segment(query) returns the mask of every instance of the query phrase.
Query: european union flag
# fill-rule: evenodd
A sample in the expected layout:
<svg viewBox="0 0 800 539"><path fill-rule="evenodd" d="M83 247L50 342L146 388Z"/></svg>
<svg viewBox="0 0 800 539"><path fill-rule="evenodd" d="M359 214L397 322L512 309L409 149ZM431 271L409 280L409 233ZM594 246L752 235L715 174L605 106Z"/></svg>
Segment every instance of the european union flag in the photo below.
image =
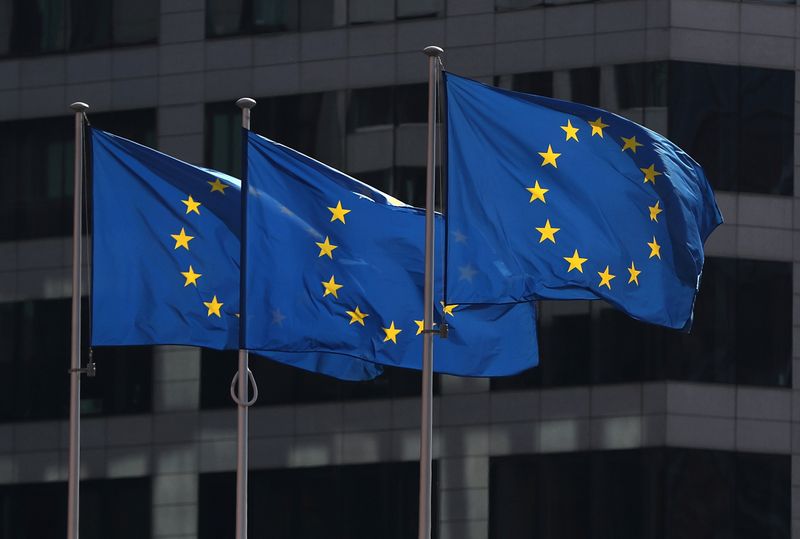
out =
<svg viewBox="0 0 800 539"><path fill-rule="evenodd" d="M494 303L527 301L535 299L605 299L633 317L672 328L688 328L704 262L703 242L722 221L712 190L700 166L669 140L646 128L606 111L574 103L498 89L446 72L448 159L448 301L463 303Z"/></svg>
<svg viewBox="0 0 800 539"><path fill-rule="evenodd" d="M138 144L92 128L93 200L92 345L187 345L221 349L239 349L239 273L241 210L240 181L221 173L193 166ZM371 379L381 373L380 366L346 357L321 354L290 355L277 352L268 354L270 358L301 368L349 380Z"/></svg>
<svg viewBox="0 0 800 539"><path fill-rule="evenodd" d="M383 364L420 369L422 349L425 211L407 205L340 172L284 146L248 132L247 137L247 181L246 194L244 344L248 349L275 350L290 353L327 352ZM475 376L510 375L538 364L533 304L469 306L439 304L437 322L446 321L450 329L448 338L435 340L434 371ZM442 253L443 220L437 219L438 253ZM441 271L435 281L441 284Z"/></svg>

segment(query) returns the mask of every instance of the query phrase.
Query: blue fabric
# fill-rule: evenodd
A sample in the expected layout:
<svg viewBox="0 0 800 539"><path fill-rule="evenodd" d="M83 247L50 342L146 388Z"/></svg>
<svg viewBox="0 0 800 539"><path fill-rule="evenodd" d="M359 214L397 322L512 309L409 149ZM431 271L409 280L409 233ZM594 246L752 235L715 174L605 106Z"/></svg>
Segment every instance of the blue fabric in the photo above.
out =
<svg viewBox="0 0 800 539"><path fill-rule="evenodd" d="M239 272L241 212L240 181L218 172L193 166L143 146L92 128L93 182L93 200L92 345L158 345L169 344L199 346L217 349L237 349L239 341ZM270 353L271 359L309 370L348 380L372 379L381 372L380 366L346 357L321 354L292 354ZM181 231L194 238L178 241L171 235L181 236Z"/></svg>
<svg viewBox="0 0 800 539"><path fill-rule="evenodd" d="M673 328L689 328L704 261L703 242L722 221L712 190L700 166L674 144L653 131L607 111L563 101L503 90L446 72L448 159L448 282L446 298L453 303L495 303L528 301L536 299L604 299L637 319Z"/></svg>
<svg viewBox="0 0 800 539"><path fill-rule="evenodd" d="M244 340L246 348L303 353L310 351L336 353L382 364L420 369L423 337L416 332L423 317L424 238L425 212L404 204L348 176L291 149L254 134L247 133L246 276ZM435 338L434 371L460 375L489 376L514 374L537 364L534 304L448 308L449 339ZM438 262L437 284L442 282L443 220L437 217L436 227ZM443 314L441 305L437 305L436 321L441 322ZM434 298L443 297L439 286Z"/></svg>

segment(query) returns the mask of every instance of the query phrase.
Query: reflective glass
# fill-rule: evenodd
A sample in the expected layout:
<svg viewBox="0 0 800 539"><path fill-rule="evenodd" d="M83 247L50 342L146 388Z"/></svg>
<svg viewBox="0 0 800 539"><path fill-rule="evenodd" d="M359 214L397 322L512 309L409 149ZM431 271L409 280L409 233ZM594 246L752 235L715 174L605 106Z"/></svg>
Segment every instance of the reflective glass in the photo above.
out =
<svg viewBox="0 0 800 539"><path fill-rule="evenodd" d="M127 478L107 480L81 480L80 513L80 536L85 539L143 539L151 537L151 478ZM0 485L0 536L6 539L31 539L61 537L66 536L67 520L67 483L51 483Z"/></svg>
<svg viewBox="0 0 800 539"><path fill-rule="evenodd" d="M647 449L494 457L490 459L489 512L489 538L494 539L559 539L565 537L579 537L589 539L613 539L624 538L647 539L753 538L786 539L790 538L790 456L784 455L751 454L709 450L674 448Z"/></svg>
<svg viewBox="0 0 800 539"><path fill-rule="evenodd" d="M414 462L393 463L387 462L376 464L267 470L251 470L249 477L249 528L251 536L275 539L373 539L404 539L416 535L417 527L418 464ZM199 512L198 539L227 537L235 522L235 497L228 495L235 487L235 475L231 473L201 474L199 484ZM438 537L438 496L434 495L432 511L432 537ZM438 481L437 464L434 460L433 483L436 489Z"/></svg>

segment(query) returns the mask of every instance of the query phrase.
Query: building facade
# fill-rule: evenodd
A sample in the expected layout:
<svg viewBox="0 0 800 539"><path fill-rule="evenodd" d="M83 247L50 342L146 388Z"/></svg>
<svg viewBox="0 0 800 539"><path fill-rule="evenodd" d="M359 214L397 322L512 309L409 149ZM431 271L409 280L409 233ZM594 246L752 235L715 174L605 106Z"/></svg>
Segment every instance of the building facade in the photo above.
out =
<svg viewBox="0 0 800 539"><path fill-rule="evenodd" d="M73 133L69 102L86 101L91 124L189 161L237 174L241 167L239 96L255 97L252 128L417 205L424 203L427 62L422 47L440 44L447 70L503 87L569 99L612 110L666 134L704 165L726 222L711 237L691 335L639 324L600 302L541 302L539 313L541 366L515 377L491 380L436 376L434 418L435 536L442 539L587 538L800 538L800 194L796 72L800 67L800 8L790 1L680 0L89 0L0 0L0 487L0 539L49 538L65 534ZM235 354L179 347L94 349L98 376L83 380L81 537L188 539L234 537L236 412L227 390L236 369ZM251 537L408 538L416 535L420 378L414 371L391 370L373 383L343 383L252 357L261 397L250 415Z"/></svg>

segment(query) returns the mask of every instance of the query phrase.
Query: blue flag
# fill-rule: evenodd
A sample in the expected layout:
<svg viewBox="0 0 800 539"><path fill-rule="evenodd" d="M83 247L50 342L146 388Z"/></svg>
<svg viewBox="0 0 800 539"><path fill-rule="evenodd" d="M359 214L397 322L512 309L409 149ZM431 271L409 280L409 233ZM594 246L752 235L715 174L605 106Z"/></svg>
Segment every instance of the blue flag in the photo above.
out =
<svg viewBox="0 0 800 539"><path fill-rule="evenodd" d="M237 349L239 341L239 272L241 213L241 193L239 181L221 173L193 166L138 144L92 128L93 200L92 345L187 345L221 349ZM372 379L382 371L379 366L347 357L322 354L283 354L276 350L269 358L294 366L348 380Z"/></svg>
<svg viewBox="0 0 800 539"><path fill-rule="evenodd" d="M244 343L247 348L297 353L330 352L386 365L421 368L424 270L424 211L404 204L387 195L291 149L248 132L246 197ZM469 306L439 304L435 320L449 324L449 338L435 340L434 371L460 375L489 376L514 374L537 364L534 304ZM438 253L442 253L443 221L437 218ZM443 297L441 286L434 297ZM435 282L443 282L440 271Z"/></svg>
<svg viewBox="0 0 800 539"><path fill-rule="evenodd" d="M704 261L703 242L722 221L711 189L700 166L674 144L653 131L607 111L563 101L503 90L446 73L448 160L447 215L448 301L460 303L498 303L548 299L604 299L637 319L673 328L689 328Z"/></svg>

